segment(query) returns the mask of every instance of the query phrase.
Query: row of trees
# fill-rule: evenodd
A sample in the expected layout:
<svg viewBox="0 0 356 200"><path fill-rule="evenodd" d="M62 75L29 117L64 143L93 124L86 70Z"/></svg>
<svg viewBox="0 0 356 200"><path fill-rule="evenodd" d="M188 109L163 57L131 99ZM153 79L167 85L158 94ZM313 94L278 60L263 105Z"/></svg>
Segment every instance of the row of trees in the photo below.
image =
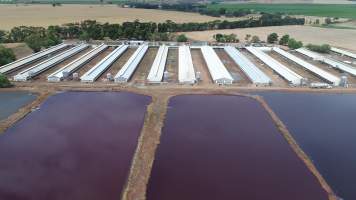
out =
<svg viewBox="0 0 356 200"><path fill-rule="evenodd" d="M107 23L103 24L99 23L94 20L87 20L80 23L71 23L60 26L49 26L47 29L42 27L32 27L22 26L14 28L9 32L0 31L0 42L25 42L27 37L29 41L41 39L43 41L41 45L45 47L58 43L62 39L72 39L77 38L85 40L93 39L94 40L101 40L106 37L114 40L119 39L158 40L164 41L172 39L169 34L175 32L198 31L224 29L229 29L253 27L292 25L304 24L305 20L291 17L284 17L280 15L263 14L260 18L256 19L251 18L249 19L237 21L218 20L209 22L199 23L178 23L168 20L162 23L148 22L141 22L137 20L132 22L125 22L121 24L111 24Z"/></svg>
<svg viewBox="0 0 356 200"><path fill-rule="evenodd" d="M295 49L303 47L303 43L300 41L295 40L294 38L290 38L290 36L288 35L283 35L279 40L279 37L277 33L272 33L267 36L267 42L272 44L273 43L277 43L277 42L281 45L286 45L291 49Z"/></svg>
<svg viewBox="0 0 356 200"><path fill-rule="evenodd" d="M239 42L239 39L238 39L236 34L222 34L218 33L220 34L216 34L212 37L214 38L216 42L225 43L230 43Z"/></svg>

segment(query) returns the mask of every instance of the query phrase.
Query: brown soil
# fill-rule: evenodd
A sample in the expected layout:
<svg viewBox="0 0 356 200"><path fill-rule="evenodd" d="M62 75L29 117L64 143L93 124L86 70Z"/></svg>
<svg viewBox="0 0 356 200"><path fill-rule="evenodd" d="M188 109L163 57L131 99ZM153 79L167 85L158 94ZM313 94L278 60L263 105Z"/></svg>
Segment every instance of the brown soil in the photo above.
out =
<svg viewBox="0 0 356 200"><path fill-rule="evenodd" d="M282 87L287 87L288 85L287 81L285 80L277 74L269 67L261 61L256 57L250 53L246 50L240 50L242 53L243 54L260 69L272 80L272 84L273 86Z"/></svg>
<svg viewBox="0 0 356 200"><path fill-rule="evenodd" d="M200 72L200 82L197 84L204 85L213 84L210 74L203 56L202 53L200 49L191 49L191 53L193 62L193 65L195 69L195 72Z"/></svg>
<svg viewBox="0 0 356 200"><path fill-rule="evenodd" d="M176 48L169 48L167 59L165 67L165 71L168 71L169 75L169 77L164 80L163 81L163 82L174 83L178 83L178 49Z"/></svg>
<svg viewBox="0 0 356 200"><path fill-rule="evenodd" d="M293 62L281 56L275 52L271 51L273 52L266 53L270 56L279 62L304 78L307 78L309 82L326 82L321 79L313 74L309 71L300 66Z"/></svg>
<svg viewBox="0 0 356 200"><path fill-rule="evenodd" d="M9 43L5 44L1 44L8 48L11 48L13 51L16 57L16 59L19 59L27 56L33 53L32 49L31 49L24 43Z"/></svg>
<svg viewBox="0 0 356 200"><path fill-rule="evenodd" d="M86 64L82 67L75 72L78 73L79 77L79 78L85 73L88 71L104 58L113 51L113 48L110 48L109 46L109 48L105 50L99 54L93 59L88 63Z"/></svg>
<svg viewBox="0 0 356 200"><path fill-rule="evenodd" d="M45 71L39 75L33 78L34 80L39 81L47 81L47 79L48 75L52 74L52 73L68 64L78 58L93 49L89 47L90 48L85 49L77 54L56 65Z"/></svg>
<svg viewBox="0 0 356 200"><path fill-rule="evenodd" d="M225 51L224 49L215 49L215 51L227 69L234 79L235 79L235 77L239 78L239 80L234 80L234 84L243 85L247 85L251 83L247 76L244 73L241 69L232 59Z"/></svg>
<svg viewBox="0 0 356 200"><path fill-rule="evenodd" d="M107 74L109 73L114 77L123 66L128 60L132 55L135 52L136 48L128 48L107 70L105 70L102 74L97 80L98 81L107 81Z"/></svg>
<svg viewBox="0 0 356 200"><path fill-rule="evenodd" d="M142 84L144 84L148 75L154 60L158 51L158 48L154 47L150 47L147 51L145 55L138 66L131 80L132 80L133 83Z"/></svg>

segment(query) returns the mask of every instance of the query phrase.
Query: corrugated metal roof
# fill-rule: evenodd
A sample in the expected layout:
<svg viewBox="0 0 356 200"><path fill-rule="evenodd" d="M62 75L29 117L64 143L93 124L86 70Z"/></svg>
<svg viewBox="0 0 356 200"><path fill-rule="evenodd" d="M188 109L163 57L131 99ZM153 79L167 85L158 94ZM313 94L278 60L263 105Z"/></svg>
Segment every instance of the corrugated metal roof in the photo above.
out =
<svg viewBox="0 0 356 200"><path fill-rule="evenodd" d="M277 73L282 77L292 84L296 85L300 85L303 77L299 75L285 66L280 63L257 48L255 47L246 47L247 50L253 54Z"/></svg>
<svg viewBox="0 0 356 200"><path fill-rule="evenodd" d="M118 47L103 59L88 71L82 76L80 78L82 82L93 82L107 69L127 50L128 46L129 45L121 45Z"/></svg>
<svg viewBox="0 0 356 200"><path fill-rule="evenodd" d="M299 48L301 49L297 49L296 51L302 54L315 60L318 60L322 62L340 70L348 73L352 75L356 76L356 68L338 61L330 58L328 58L317 53L311 51L304 48Z"/></svg>
<svg viewBox="0 0 356 200"><path fill-rule="evenodd" d="M234 47L230 46L229 46L224 47L224 48L228 55L233 59L236 64L240 66L240 67L253 83L258 84L269 84L272 82L270 78L265 74L256 66Z"/></svg>
<svg viewBox="0 0 356 200"><path fill-rule="evenodd" d="M48 81L53 82L57 82L61 81L64 77L64 73L69 73L66 75L69 75L87 63L92 59L98 54L105 50L108 46L104 44L101 44L95 48L78 58L61 68L50 75L47 77Z"/></svg>
<svg viewBox="0 0 356 200"><path fill-rule="evenodd" d="M336 86L339 85L340 81L340 78L337 77L305 61L283 50L277 47L273 47L272 49L279 54L285 57L303 67L311 72Z"/></svg>
<svg viewBox="0 0 356 200"><path fill-rule="evenodd" d="M27 65L36 61L50 54L58 51L68 46L68 44L66 44L62 43L62 44L57 45L44 50L37 53L33 54L30 55L20 59L8 64L1 67L0 68L0 73L1 73L5 74L17 69L25 65Z"/></svg>
<svg viewBox="0 0 356 200"><path fill-rule="evenodd" d="M140 45L138 49L135 52L120 70L115 76L114 80L116 81L114 82L127 82L131 77L139 64L146 53L148 49L148 45L146 44L142 44L144 45Z"/></svg>
<svg viewBox="0 0 356 200"><path fill-rule="evenodd" d="M333 47L332 46L331 51L333 51L340 54L345 55L352 58L356 59L356 54L350 52L345 50L340 49Z"/></svg>
<svg viewBox="0 0 356 200"><path fill-rule="evenodd" d="M26 81L35 76L36 76L41 73L72 56L89 47L89 45L87 44L80 44L60 54L46 60L36 65L25 70L14 76L14 80L17 81Z"/></svg>
<svg viewBox="0 0 356 200"><path fill-rule="evenodd" d="M191 54L189 46L179 46L179 67L178 78L180 83L194 83L196 80L195 73L192 60Z"/></svg>
<svg viewBox="0 0 356 200"><path fill-rule="evenodd" d="M202 46L201 49L202 53L207 65L212 78L214 81L215 82L221 84L230 84L233 82L233 78L232 77L223 64L220 59L217 55L212 47L208 46Z"/></svg>
<svg viewBox="0 0 356 200"><path fill-rule="evenodd" d="M148 75L147 80L152 83L160 83L162 80L166 62L168 54L168 47L164 45L160 46L160 47L153 63L150 71Z"/></svg>

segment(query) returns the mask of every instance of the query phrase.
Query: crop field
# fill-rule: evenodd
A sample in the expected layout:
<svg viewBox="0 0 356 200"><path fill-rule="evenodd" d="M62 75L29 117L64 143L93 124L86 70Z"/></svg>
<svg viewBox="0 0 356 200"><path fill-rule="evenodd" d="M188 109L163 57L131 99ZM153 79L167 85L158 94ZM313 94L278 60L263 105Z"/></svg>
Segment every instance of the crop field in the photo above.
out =
<svg viewBox="0 0 356 200"><path fill-rule="evenodd" d="M209 5L209 9L215 9L226 8L227 10L231 10L250 9L255 11L271 13L276 13L281 12L289 14L298 15L316 16L327 17L336 17L349 18L356 19L356 4L352 5L348 4L218 4L214 5Z"/></svg>
<svg viewBox="0 0 356 200"><path fill-rule="evenodd" d="M275 32L280 36L287 34L296 39L301 41L305 44L311 43L314 44L329 44L335 46L346 48L352 50L356 50L356 39L355 41L356 30L350 29L341 29L323 28L308 26L275 26L271 27L263 27L251 28L231 29L217 30L194 32L186 32L187 37L193 40L206 41L214 41L213 35L218 33L225 34L229 34L234 33L242 42L247 34L256 35L261 39L265 41L268 34Z"/></svg>
<svg viewBox="0 0 356 200"><path fill-rule="evenodd" d="M23 25L30 26L39 26L46 27L50 25L59 25L67 23L79 22L85 20L96 20L103 23L120 23L128 21L133 21L137 19L143 22L153 21L154 22L163 22L167 20L171 20L177 23L192 22L203 22L216 20L220 18L201 15L197 13L189 13L172 11L154 10L144 9L122 8L116 5L86 5L70 4L54 7L51 5L37 5L28 5L0 4L0 29L9 30L14 27ZM229 18L230 21L237 18Z"/></svg>

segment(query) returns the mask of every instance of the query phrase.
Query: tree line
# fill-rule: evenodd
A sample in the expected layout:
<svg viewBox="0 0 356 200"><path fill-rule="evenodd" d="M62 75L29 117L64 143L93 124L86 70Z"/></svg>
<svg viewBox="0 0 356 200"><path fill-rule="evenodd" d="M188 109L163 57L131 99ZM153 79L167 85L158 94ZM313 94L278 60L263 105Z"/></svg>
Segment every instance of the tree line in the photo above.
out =
<svg viewBox="0 0 356 200"><path fill-rule="evenodd" d="M78 23L70 23L59 26L49 26L48 28L23 26L15 27L8 32L4 31L0 31L0 42L25 42L26 38L33 37L32 39L36 39L40 38L43 42L42 47L50 46L61 41L61 39L78 39L87 40L91 39L96 40L101 40L105 38L109 38L113 40L120 39L154 40L166 41L171 39L170 33L180 32L228 29L270 26L293 25L302 25L306 22L304 18L297 18L275 14L263 14L262 16L256 19L252 18L236 21L218 20L207 22L197 23L199 22L182 23L178 23L168 20L162 23L148 22L141 22L137 20L132 22L125 22L121 24L100 23L94 20L88 20Z"/></svg>

